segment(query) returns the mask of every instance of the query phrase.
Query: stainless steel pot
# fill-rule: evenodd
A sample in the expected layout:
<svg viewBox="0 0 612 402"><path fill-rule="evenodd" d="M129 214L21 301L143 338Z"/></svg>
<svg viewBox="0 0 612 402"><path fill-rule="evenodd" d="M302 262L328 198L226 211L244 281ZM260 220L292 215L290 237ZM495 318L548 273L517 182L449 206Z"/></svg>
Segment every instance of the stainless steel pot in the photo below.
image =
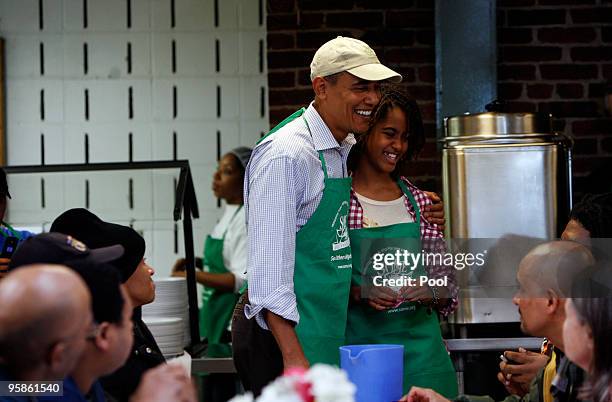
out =
<svg viewBox="0 0 612 402"><path fill-rule="evenodd" d="M508 233L544 239L556 238L565 224L571 207L571 141L561 134L552 131L551 116L528 113L503 113L489 112L450 117L444 120L446 135L443 141L443 188L448 222L447 235L451 238L498 238ZM460 307L454 318L457 323L507 322L519 320L515 307L508 298L501 302L475 297L480 291L474 282L471 286L462 289ZM515 286L514 273L504 272L496 281L493 277L493 284L502 288Z"/></svg>

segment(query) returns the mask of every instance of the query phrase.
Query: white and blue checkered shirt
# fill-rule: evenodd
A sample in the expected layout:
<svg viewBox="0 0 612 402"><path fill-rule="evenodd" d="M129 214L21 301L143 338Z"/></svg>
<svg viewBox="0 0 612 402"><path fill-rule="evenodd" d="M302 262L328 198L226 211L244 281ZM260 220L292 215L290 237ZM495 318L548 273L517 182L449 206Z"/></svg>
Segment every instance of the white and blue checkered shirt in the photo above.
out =
<svg viewBox="0 0 612 402"><path fill-rule="evenodd" d="M300 117L287 124L255 147L246 171L244 194L248 236L248 256L247 260L249 304L245 306L246 318L255 317L261 327L268 329L260 311L266 309L298 324L299 318L293 284L296 240L296 233L310 218L319 205L324 190L324 175L317 151L323 151L329 178L347 178L346 159L355 140L351 133L340 145L311 103L303 115L304 119Z"/></svg>

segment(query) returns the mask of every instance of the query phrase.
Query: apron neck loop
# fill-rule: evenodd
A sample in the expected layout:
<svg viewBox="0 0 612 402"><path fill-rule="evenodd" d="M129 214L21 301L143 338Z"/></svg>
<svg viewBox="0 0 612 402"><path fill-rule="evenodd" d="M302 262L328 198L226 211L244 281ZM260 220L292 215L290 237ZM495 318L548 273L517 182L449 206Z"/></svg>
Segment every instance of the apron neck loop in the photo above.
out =
<svg viewBox="0 0 612 402"><path fill-rule="evenodd" d="M10 235L11 236L19 238L19 236L17 232L7 223L3 221L0 221L0 226L4 227L9 233ZM0 230L0 234L4 237L8 237L5 232L4 230Z"/></svg>
<svg viewBox="0 0 612 402"><path fill-rule="evenodd" d="M222 239L225 239L227 231L228 231L231 224L238 213L241 209L242 209L243 205L240 205L236 210L230 219L226 228L225 229L223 233Z"/></svg>
<svg viewBox="0 0 612 402"><path fill-rule="evenodd" d="M327 181L328 177L328 174L325 160L322 151L318 151L319 158L321 162L324 175L324 177Z"/></svg>
<svg viewBox="0 0 612 402"><path fill-rule="evenodd" d="M328 175L327 168L324 156L323 157L323 152L319 150L318 153L319 158L321 162L324 175L324 179L326 180L328 179ZM305 117L302 114L302 117L304 121L310 135L312 138L312 133L310 129L309 125Z"/></svg>
<svg viewBox="0 0 612 402"><path fill-rule="evenodd" d="M415 213L415 222L420 224L420 209L413 196L411 191L408 189L406 185L402 179L398 179L398 184L404 193L408 198L412 206Z"/></svg>

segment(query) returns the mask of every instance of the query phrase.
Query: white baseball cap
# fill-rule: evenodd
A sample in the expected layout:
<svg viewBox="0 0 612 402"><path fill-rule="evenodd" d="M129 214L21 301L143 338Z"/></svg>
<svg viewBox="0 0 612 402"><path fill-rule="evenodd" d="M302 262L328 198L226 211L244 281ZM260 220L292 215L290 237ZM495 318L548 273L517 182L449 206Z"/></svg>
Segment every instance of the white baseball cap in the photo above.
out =
<svg viewBox="0 0 612 402"><path fill-rule="evenodd" d="M373 49L364 42L353 38L339 36L322 45L316 52L310 66L311 71L310 75L311 81L316 77L324 77L341 72L345 71L362 79L370 81L379 81L388 79L395 83L399 83L402 79L401 75L387 67L381 64Z"/></svg>

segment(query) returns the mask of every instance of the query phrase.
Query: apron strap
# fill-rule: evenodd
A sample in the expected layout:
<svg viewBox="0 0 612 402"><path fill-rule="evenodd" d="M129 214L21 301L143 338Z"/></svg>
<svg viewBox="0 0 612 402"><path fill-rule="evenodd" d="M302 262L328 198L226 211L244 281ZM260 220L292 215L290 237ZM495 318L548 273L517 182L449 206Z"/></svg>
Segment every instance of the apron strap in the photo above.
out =
<svg viewBox="0 0 612 402"><path fill-rule="evenodd" d="M302 117L310 134L311 131L307 121L303 115L306 109L302 107L298 110L286 118L277 125L256 143L257 145L261 142L266 138L290 122L297 118ZM318 151L320 161L321 161L325 179L328 179L327 169L324 157L322 151Z"/></svg>
<svg viewBox="0 0 612 402"><path fill-rule="evenodd" d="M324 179L326 180L328 179L328 175L327 168L324 156L322 151L318 151L319 160L321 161L323 171L324 175ZM311 136L312 138L312 134L307 121L303 115L302 117Z"/></svg>
<svg viewBox="0 0 612 402"><path fill-rule="evenodd" d="M231 224L238 213L241 209L242 209L243 205L240 205L236 210L230 219L227 226L224 231L222 236L222 240L224 240L226 236L226 234Z"/></svg>
<svg viewBox="0 0 612 402"><path fill-rule="evenodd" d="M318 151L319 158L322 164L322 167L324 175L324 179L328 180L328 174L325 160L322 151Z"/></svg>
<svg viewBox="0 0 612 402"><path fill-rule="evenodd" d="M419 224L420 224L420 209L413 196L411 192L407 187L403 180L399 179L398 180L398 184L404 193L408 198L415 212L415 222Z"/></svg>
<svg viewBox="0 0 612 402"><path fill-rule="evenodd" d="M0 223L3 228L6 229L7 232L14 237L20 238L20 237L19 233L16 232L14 228L13 228L7 223L3 221L0 222ZM4 230L0 230L0 234L4 237L10 237L8 236L7 236Z"/></svg>
<svg viewBox="0 0 612 402"><path fill-rule="evenodd" d="M304 109L303 107L298 110L286 118L269 131L266 135L256 142L257 145L269 136L274 133L287 124L297 118L303 115L305 111L305 107Z"/></svg>

